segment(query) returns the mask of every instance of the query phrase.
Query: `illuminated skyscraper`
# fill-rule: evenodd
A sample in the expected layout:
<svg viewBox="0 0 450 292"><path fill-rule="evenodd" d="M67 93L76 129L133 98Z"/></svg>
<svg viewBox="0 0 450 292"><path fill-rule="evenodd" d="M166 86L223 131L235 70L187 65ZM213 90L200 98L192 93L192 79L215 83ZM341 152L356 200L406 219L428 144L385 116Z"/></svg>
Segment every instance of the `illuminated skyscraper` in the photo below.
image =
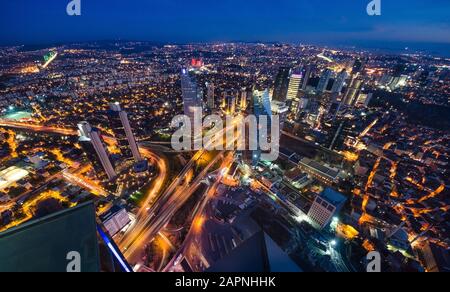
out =
<svg viewBox="0 0 450 292"><path fill-rule="evenodd" d="M333 85L332 89L332 93L341 93L342 90L348 77L348 74L344 68L338 75Z"/></svg>
<svg viewBox="0 0 450 292"><path fill-rule="evenodd" d="M286 99L288 91L289 83L289 78L291 70L289 67L281 67L276 77L275 81L273 97L273 100L284 102Z"/></svg>
<svg viewBox="0 0 450 292"><path fill-rule="evenodd" d="M271 106L272 112L274 115L278 115L279 117L280 124L279 127L280 130L283 130L285 122L286 122L288 113L289 112L289 108L286 104L285 102L273 101L272 100Z"/></svg>
<svg viewBox="0 0 450 292"><path fill-rule="evenodd" d="M79 139L79 143L83 149L94 169L97 175L100 179L104 179L105 175L109 180L113 180L116 176L114 168L106 148L101 139L99 131L91 126L88 122L82 122L78 125L80 138Z"/></svg>
<svg viewBox="0 0 450 292"><path fill-rule="evenodd" d="M253 93L253 104L254 114L259 120L261 116L267 116L268 123L271 124L272 114L271 100L270 97L269 90L261 91L255 90ZM262 151L259 147L260 143L259 142L259 138L261 138L258 131L256 139L258 139L257 143L258 145L258 150L253 151L252 156L252 165L255 166L257 165L261 158ZM271 128L269 124L269 129Z"/></svg>
<svg viewBox="0 0 450 292"><path fill-rule="evenodd" d="M326 69L323 74L319 81L317 88L317 92L322 93L326 91L328 84L333 74L333 71L329 69Z"/></svg>
<svg viewBox="0 0 450 292"><path fill-rule="evenodd" d="M296 73L292 74L290 78L287 96L287 100L292 100L296 99L298 94L299 90L301 84L302 76L301 74L294 74Z"/></svg>
<svg viewBox="0 0 450 292"><path fill-rule="evenodd" d="M343 99L343 104L347 105L348 106L352 106L355 102L358 95L361 89L362 84L362 80L354 77L351 82L349 86Z"/></svg>
<svg viewBox="0 0 450 292"><path fill-rule="evenodd" d="M202 113L202 100L201 91L199 90L195 79L187 69L183 69L181 73L181 81L182 93L184 108L184 114L189 117L191 121L191 125L194 125L194 117L197 111Z"/></svg>
<svg viewBox="0 0 450 292"><path fill-rule="evenodd" d="M119 103L110 103L110 111L108 112L108 116L110 123L110 125L114 133L114 135L117 140L119 148L123 157L128 158L134 158L137 163L142 160L137 144L130 125L127 113L121 109Z"/></svg>

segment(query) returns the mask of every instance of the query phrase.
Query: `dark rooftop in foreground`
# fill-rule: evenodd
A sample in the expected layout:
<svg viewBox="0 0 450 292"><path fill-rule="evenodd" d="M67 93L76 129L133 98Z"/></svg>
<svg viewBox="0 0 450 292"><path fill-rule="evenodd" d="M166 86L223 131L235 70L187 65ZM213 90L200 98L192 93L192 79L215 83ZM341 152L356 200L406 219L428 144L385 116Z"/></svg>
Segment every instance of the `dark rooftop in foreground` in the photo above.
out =
<svg viewBox="0 0 450 292"><path fill-rule="evenodd" d="M10 230L0 233L0 272L66 272L69 261L66 258L68 253L72 251L80 252L81 257L81 271L86 272L99 272L101 268L100 264L99 247L97 236L97 230L95 208L92 202L88 202L66 210L35 220L28 222Z"/></svg>

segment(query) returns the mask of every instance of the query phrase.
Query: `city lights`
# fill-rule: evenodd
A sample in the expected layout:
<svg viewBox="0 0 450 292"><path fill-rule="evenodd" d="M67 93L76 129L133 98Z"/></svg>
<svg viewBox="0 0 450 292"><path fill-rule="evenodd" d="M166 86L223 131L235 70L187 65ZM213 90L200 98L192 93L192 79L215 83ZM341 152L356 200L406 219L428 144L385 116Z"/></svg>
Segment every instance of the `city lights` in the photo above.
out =
<svg viewBox="0 0 450 292"><path fill-rule="evenodd" d="M9 27L0 38L0 272L141 272L164 286L201 288L228 287L232 288L288 286L289 277L279 276L278 272L448 272L450 243L448 234L450 130L450 61L448 35L443 29L450 3L408 0L408 6L396 1L362 0L356 11L352 3L289 0L246 3L239 1L183 1L174 5L156 1L124 1L120 5L67 0L56 10L50 0L28 1L26 18L20 11L24 6L10 0L0 11L2 21ZM387 10L400 11L393 24ZM253 271L261 276L239 276ZM168 282L159 273L167 273Z"/></svg>

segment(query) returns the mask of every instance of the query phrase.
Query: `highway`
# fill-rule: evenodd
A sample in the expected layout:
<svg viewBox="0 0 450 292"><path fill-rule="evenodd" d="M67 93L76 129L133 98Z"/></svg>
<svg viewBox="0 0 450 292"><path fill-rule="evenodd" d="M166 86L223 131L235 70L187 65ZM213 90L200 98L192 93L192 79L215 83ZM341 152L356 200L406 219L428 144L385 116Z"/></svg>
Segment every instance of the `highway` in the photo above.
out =
<svg viewBox="0 0 450 292"><path fill-rule="evenodd" d="M198 187L209 171L219 160L223 158L225 151L222 151L212 159L209 163L195 179L191 184L186 180L196 164L207 152L205 149L211 146L214 141L211 141L195 154L164 192L158 198L156 202L153 206L148 206L160 192L168 175L168 169L165 161L150 150L140 145L140 150L144 156L155 162L159 170L159 177L156 179L138 213L136 224L125 235L118 243L125 256L131 263L139 261L140 256L143 248L149 242L164 228L176 212L189 198ZM21 123L10 121L0 120L0 126L5 127L64 135L77 135L77 131L69 129ZM234 131L239 119L234 119L233 124L218 132L224 134L230 131ZM103 136L106 142L115 139L111 137ZM234 137L234 143L238 138Z"/></svg>
<svg viewBox="0 0 450 292"><path fill-rule="evenodd" d="M139 234L133 233L131 237L133 239L128 246L124 246L124 254L127 259L132 265L138 263L144 245L149 242L167 225L175 214L183 205L200 185L202 181L208 173L209 169L217 163L223 156L223 152L222 152L214 158L203 170L192 183L187 183L175 190L173 194L168 197L161 197L155 205L151 209L148 214L150 214L141 224L145 226Z"/></svg>
<svg viewBox="0 0 450 292"><path fill-rule="evenodd" d="M217 192L217 190L222 180L229 172L229 170L234 160L234 152L229 152L226 156L217 172L218 174L215 181L213 185L208 188L198 205L199 206L196 210L191 217L191 227L182 245L179 249L175 256L173 256L172 260L168 263L163 271L167 272L174 265L176 260L186 252L186 248L193 243L196 236L200 233L202 229L203 215L205 209L207 205Z"/></svg>
<svg viewBox="0 0 450 292"><path fill-rule="evenodd" d="M148 148L144 147L140 144L140 150L141 154L152 162L158 168L158 176L154 181L138 214L138 215L143 216L151 201L159 194L163 187L165 181L168 177L168 167L166 161ZM0 119L0 127L10 128L38 132L52 133L53 134L68 136L74 136L78 135L77 130L64 128L45 126L27 123L24 123ZM80 177L75 174L64 172L63 177L75 185L81 185L91 190L96 194L102 195L106 195L103 189L88 181L81 181ZM107 136L101 136L105 141L111 143L115 143L115 138ZM4 209L4 206L0 207Z"/></svg>
<svg viewBox="0 0 450 292"><path fill-rule="evenodd" d="M77 130L62 128L46 126L39 125L28 123L17 122L3 119L0 119L0 127L11 128L16 129L27 130L35 132L39 132L52 133L67 136L74 136L78 134Z"/></svg>

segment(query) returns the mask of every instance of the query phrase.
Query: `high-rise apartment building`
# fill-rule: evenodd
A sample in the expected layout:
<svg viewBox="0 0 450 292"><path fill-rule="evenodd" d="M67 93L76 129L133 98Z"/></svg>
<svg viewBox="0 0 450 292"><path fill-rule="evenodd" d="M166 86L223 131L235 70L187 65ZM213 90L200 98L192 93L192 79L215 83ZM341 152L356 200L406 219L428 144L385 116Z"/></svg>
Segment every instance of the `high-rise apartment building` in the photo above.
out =
<svg viewBox="0 0 450 292"><path fill-rule="evenodd" d="M338 74L338 75L333 85L331 92L340 94L341 93L346 81L349 76L345 69Z"/></svg>
<svg viewBox="0 0 450 292"><path fill-rule="evenodd" d="M128 158L133 158L137 162L141 161L142 159L141 155L130 125L127 113L121 109L119 103L110 103L110 109L108 112L108 116L110 123L112 129L115 137L118 143L119 148L123 157Z"/></svg>
<svg viewBox="0 0 450 292"><path fill-rule="evenodd" d="M202 107L203 103L201 92L198 87L194 76L186 69L182 69L181 76L181 80L182 94L184 109L184 114L189 117L192 126L194 123L194 117L196 112L203 111Z"/></svg>
<svg viewBox="0 0 450 292"><path fill-rule="evenodd" d="M322 75L319 81L317 88L317 92L322 93L326 91L328 84L333 75L333 71L329 69L326 69Z"/></svg>
<svg viewBox="0 0 450 292"><path fill-rule="evenodd" d="M297 98L301 83L302 77L302 75L301 74L293 73L290 78L287 96L287 100L293 100Z"/></svg>
<svg viewBox="0 0 450 292"><path fill-rule="evenodd" d="M276 77L275 81L273 97L273 100L284 102L286 100L288 92L289 84L289 80L291 69L288 67L281 67Z"/></svg>
<svg viewBox="0 0 450 292"><path fill-rule="evenodd" d="M100 137L99 131L91 126L88 122L82 122L78 125L80 138L79 139L79 143L87 156L95 171L97 175L100 179L108 178L110 180L116 179L116 174L108 152Z"/></svg>

